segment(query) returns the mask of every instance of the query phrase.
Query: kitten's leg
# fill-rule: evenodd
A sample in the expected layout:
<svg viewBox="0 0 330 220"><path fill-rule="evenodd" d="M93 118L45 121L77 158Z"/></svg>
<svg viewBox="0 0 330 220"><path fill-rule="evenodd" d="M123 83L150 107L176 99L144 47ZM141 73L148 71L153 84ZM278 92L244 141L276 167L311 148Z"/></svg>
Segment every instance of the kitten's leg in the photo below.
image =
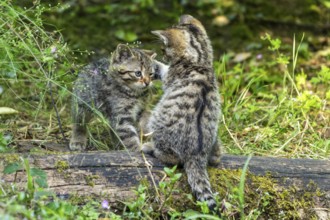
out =
<svg viewBox="0 0 330 220"><path fill-rule="evenodd" d="M77 103L72 104L74 105L72 109L72 115L73 125L72 123L73 128L69 146L70 150L74 151L79 150L85 150L87 145L87 132L86 125L89 121L91 118L91 113L82 105L77 104Z"/></svg>
<svg viewBox="0 0 330 220"><path fill-rule="evenodd" d="M217 139L213 146L208 159L208 164L214 166L218 165L220 162L220 158L222 154L222 150L221 143L219 139Z"/></svg>
<svg viewBox="0 0 330 220"><path fill-rule="evenodd" d="M149 111L143 111L138 121L139 121L139 127L142 132L144 133L142 134L146 134L150 133L150 131L148 127L149 119L150 121L151 112Z"/></svg>
<svg viewBox="0 0 330 220"><path fill-rule="evenodd" d="M116 133L122 142L123 145L127 148L131 150L136 151L141 147L139 134L136 128L133 124L134 124L134 120L131 116L125 115L119 115L116 120L116 123L112 123L110 124L115 124L114 128Z"/></svg>
<svg viewBox="0 0 330 220"><path fill-rule="evenodd" d="M142 149L141 150L145 153L150 155L169 165L177 165L181 163L179 158L172 152L169 152L158 149L160 148L155 148L153 143L151 142L147 142L142 145Z"/></svg>

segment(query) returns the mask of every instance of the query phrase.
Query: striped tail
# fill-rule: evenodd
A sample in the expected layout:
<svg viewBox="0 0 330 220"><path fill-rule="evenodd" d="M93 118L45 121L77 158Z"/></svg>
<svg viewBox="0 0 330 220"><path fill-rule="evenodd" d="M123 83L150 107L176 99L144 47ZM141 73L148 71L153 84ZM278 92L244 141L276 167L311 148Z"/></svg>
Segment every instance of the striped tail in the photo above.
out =
<svg viewBox="0 0 330 220"><path fill-rule="evenodd" d="M187 160L184 165L185 171L187 175L188 179L188 182L192 190L193 195L195 196L198 201L206 201L210 210L210 211L214 211L217 212L216 209L216 202L214 198L212 193L208 175L207 172L207 161L202 161L199 156L195 156L197 157L192 157Z"/></svg>

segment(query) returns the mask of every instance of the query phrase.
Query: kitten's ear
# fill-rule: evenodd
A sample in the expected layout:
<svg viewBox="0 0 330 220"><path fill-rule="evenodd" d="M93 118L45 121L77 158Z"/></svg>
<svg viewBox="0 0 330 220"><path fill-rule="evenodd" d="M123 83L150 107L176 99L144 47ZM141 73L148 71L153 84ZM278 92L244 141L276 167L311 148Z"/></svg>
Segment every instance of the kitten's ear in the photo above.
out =
<svg viewBox="0 0 330 220"><path fill-rule="evenodd" d="M179 25L191 25L199 30L205 34L206 34L206 31L204 27L200 21L193 17L194 16L188 15L187 14L185 15L180 16L179 21ZM196 29L192 29L190 30L195 30L196 32Z"/></svg>
<svg viewBox="0 0 330 220"><path fill-rule="evenodd" d="M191 24L196 20L198 20L193 17L193 16L187 14L185 15L180 16L179 20L179 24Z"/></svg>
<svg viewBox="0 0 330 220"><path fill-rule="evenodd" d="M143 49L142 51L148 56L152 59L153 59L157 56L157 52L156 54L155 52L151 50L147 50Z"/></svg>
<svg viewBox="0 0 330 220"><path fill-rule="evenodd" d="M164 43L166 45L168 45L168 39L166 35L166 31L160 30L154 30L156 31L151 31L151 33L155 35L161 39Z"/></svg>
<svg viewBox="0 0 330 220"><path fill-rule="evenodd" d="M134 57L133 53L132 52L130 47L126 45L122 44L119 44L116 49L113 53L112 57L112 61L115 63L116 62L121 62L130 58Z"/></svg>

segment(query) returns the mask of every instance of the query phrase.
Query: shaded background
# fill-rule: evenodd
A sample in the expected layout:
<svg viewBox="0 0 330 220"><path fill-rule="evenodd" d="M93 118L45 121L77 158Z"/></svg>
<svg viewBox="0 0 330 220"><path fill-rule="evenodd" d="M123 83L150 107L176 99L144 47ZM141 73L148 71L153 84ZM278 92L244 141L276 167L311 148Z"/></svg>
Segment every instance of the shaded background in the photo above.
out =
<svg viewBox="0 0 330 220"><path fill-rule="evenodd" d="M94 51L95 55L88 57L84 56L80 58L89 60L108 54L119 43L130 43L140 41L145 48L154 49L160 46L150 32L152 30L165 28L177 22L178 18L181 14L190 14L200 19L206 27L214 46L215 58L219 58L221 54L233 51L253 51L261 49L260 36L267 32L274 36L288 37L287 42L296 34L299 40L304 32L308 45L313 50L321 49L322 43L314 37L329 35L330 25L330 1L322 0L279 0L275 1L255 0L200 0L162 1L144 0L122 1L90 0L71 0L69 1L57 1L58 5L51 1L41 1L46 5L57 5L53 11L47 12L44 18L49 30L53 29L53 25L59 29L72 49Z"/></svg>

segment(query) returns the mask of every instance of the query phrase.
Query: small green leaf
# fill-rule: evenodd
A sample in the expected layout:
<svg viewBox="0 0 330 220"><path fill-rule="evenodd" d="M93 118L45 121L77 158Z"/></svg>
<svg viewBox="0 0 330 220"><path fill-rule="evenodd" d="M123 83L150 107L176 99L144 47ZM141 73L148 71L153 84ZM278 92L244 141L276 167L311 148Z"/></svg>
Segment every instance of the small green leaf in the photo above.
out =
<svg viewBox="0 0 330 220"><path fill-rule="evenodd" d="M4 169L4 174L10 174L14 173L22 168L21 164L20 164L16 162L14 163L8 164Z"/></svg>
<svg viewBox="0 0 330 220"><path fill-rule="evenodd" d="M269 48L270 50L275 51L279 49L281 45L281 40L277 38L275 39L270 40L271 46Z"/></svg>
<svg viewBox="0 0 330 220"><path fill-rule="evenodd" d="M170 177L172 177L177 167L178 166L174 166L171 168L165 167L164 170L166 174Z"/></svg>
<svg viewBox="0 0 330 220"><path fill-rule="evenodd" d="M26 196L25 192L20 192L17 194L17 198L19 201L23 201L26 197Z"/></svg>
<svg viewBox="0 0 330 220"><path fill-rule="evenodd" d="M126 32L123 30L117 30L115 33L115 35L118 39L123 40L128 42L132 42L137 40L138 37L137 36L134 32Z"/></svg>
<svg viewBox="0 0 330 220"><path fill-rule="evenodd" d="M174 173L173 172L170 168L166 167L164 167L164 170L167 175L170 176Z"/></svg>
<svg viewBox="0 0 330 220"><path fill-rule="evenodd" d="M47 176L44 170L42 170L38 168L31 168L31 176L33 177L37 177L45 179L47 178Z"/></svg>
<svg viewBox="0 0 330 220"><path fill-rule="evenodd" d="M138 37L137 36L134 32L127 32L125 36L125 40L129 42L131 42L136 41Z"/></svg>
<svg viewBox="0 0 330 220"><path fill-rule="evenodd" d="M174 175L173 179L178 180L181 178L182 174L180 173L178 173Z"/></svg>
<svg viewBox="0 0 330 220"><path fill-rule="evenodd" d="M326 95L326 99L329 100L330 100L330 90L328 91L327 91Z"/></svg>
<svg viewBox="0 0 330 220"><path fill-rule="evenodd" d="M39 187L43 188L47 188L48 186L46 178L39 178L41 177L37 178L36 177L35 181L38 185Z"/></svg>
<svg viewBox="0 0 330 220"><path fill-rule="evenodd" d="M41 190L37 190L39 191L36 191L34 195L36 198L45 197L53 197L55 196L54 192Z"/></svg>
<svg viewBox="0 0 330 220"><path fill-rule="evenodd" d="M138 190L137 190L139 194L143 193L147 188L143 185L141 183L138 187Z"/></svg>
<svg viewBox="0 0 330 220"><path fill-rule="evenodd" d="M200 207L203 214L207 214L211 211L209 209L206 201L200 202L202 201L197 201L197 205Z"/></svg>
<svg viewBox="0 0 330 220"><path fill-rule="evenodd" d="M166 186L166 183L162 181L160 183L159 181L159 186L160 190L164 190Z"/></svg>
<svg viewBox="0 0 330 220"><path fill-rule="evenodd" d="M202 213L198 213L200 212L193 210L189 209L183 213L183 216L186 218L193 217L200 214Z"/></svg>
<svg viewBox="0 0 330 220"><path fill-rule="evenodd" d="M280 54L279 58L278 56L276 60L278 64L282 64L287 65L289 64L289 57L286 56L282 54Z"/></svg>
<svg viewBox="0 0 330 220"><path fill-rule="evenodd" d="M125 37L125 32L122 30L118 30L115 32L115 36L119 39L123 40Z"/></svg>

